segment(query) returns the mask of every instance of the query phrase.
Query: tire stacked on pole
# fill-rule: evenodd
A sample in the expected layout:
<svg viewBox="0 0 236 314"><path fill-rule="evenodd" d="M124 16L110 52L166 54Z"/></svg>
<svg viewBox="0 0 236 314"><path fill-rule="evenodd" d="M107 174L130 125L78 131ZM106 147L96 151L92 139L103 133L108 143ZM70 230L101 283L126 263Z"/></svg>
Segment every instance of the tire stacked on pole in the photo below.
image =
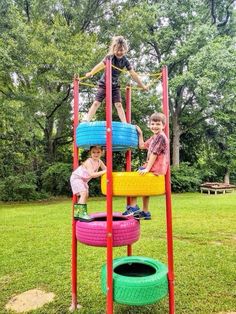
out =
<svg viewBox="0 0 236 314"><path fill-rule="evenodd" d="M169 293L169 314L175 314L174 293L173 247L172 224L172 214L170 176L170 171L169 166L165 178L162 178L157 189L157 195L165 193L166 197L166 211L168 267L158 261L146 257L136 256L132 256L132 250L131 245L139 239L140 233L140 223L133 218L128 219L117 213L113 213L112 198L117 187L119 192L114 195L119 195L122 182L118 184L113 178L112 168L112 151L126 151L126 171L131 172L131 153L130 148L137 147L137 132L135 135L135 127L130 124L131 118L130 102L131 98L131 88L129 85L126 90L126 101L128 105L126 109L126 116L128 124L117 122L112 122L111 67L111 61L108 57L106 61L106 122L99 122L81 123L78 127L78 107L79 81L74 79L74 142L73 147L74 155L73 170L78 166L78 146L88 149L91 145L98 145L105 146L107 151L106 157L107 173L104 183L107 197L106 206L106 213L93 214L95 221L88 223L75 221L72 214L72 299L71 310L74 311L79 307L77 304L77 240L87 245L107 247L107 261L102 268L102 291L107 295L107 303L106 314L113 314L113 301L124 304L133 305L141 305L152 304L159 301ZM167 126L165 132L169 139L169 128L168 119L169 115L168 106L168 79L167 66L162 69L163 105L163 111L167 118ZM113 247L127 245L127 257L118 258L113 260ZM131 194L127 194L127 206L131 202L128 195L137 196L132 194L138 190L132 187L133 189ZM73 194L73 205L77 200ZM156 195L154 191L151 195ZM147 192L148 187L146 183Z"/></svg>

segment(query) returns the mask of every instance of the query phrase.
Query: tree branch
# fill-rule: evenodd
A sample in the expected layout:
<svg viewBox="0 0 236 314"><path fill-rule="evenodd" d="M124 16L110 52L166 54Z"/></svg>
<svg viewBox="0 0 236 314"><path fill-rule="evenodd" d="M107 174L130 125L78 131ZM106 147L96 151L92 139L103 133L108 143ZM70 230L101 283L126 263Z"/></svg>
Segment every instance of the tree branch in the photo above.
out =
<svg viewBox="0 0 236 314"><path fill-rule="evenodd" d="M212 19L212 24L216 24L217 28L225 26L228 22L230 17L230 13L229 9L231 5L236 1L232 0L231 0L228 5L225 9L226 10L226 14L225 18L221 21L217 22L216 9L215 0L210 0L211 15Z"/></svg>
<svg viewBox="0 0 236 314"><path fill-rule="evenodd" d="M45 133L45 129L41 123L34 117L33 120L34 118L34 120Z"/></svg>
<svg viewBox="0 0 236 314"><path fill-rule="evenodd" d="M53 115L57 110L63 103L66 99L67 100L70 94L71 88L70 84L68 87L68 89L66 95L62 100L60 100L62 101L57 104L56 105L50 114L46 116L47 118L48 119L53 116Z"/></svg>
<svg viewBox="0 0 236 314"><path fill-rule="evenodd" d="M190 103L192 103L193 97L194 99L195 94L193 93L191 97L189 97L187 101L183 103L185 104L182 106L182 112L184 110L186 106Z"/></svg>
<svg viewBox="0 0 236 314"><path fill-rule="evenodd" d="M25 0L24 4L25 2L25 10L27 17L28 23L30 23L30 5L28 1L26 0Z"/></svg>
<svg viewBox="0 0 236 314"><path fill-rule="evenodd" d="M212 24L216 24L216 20L215 9L215 1L214 0L210 0L211 12L212 20Z"/></svg>

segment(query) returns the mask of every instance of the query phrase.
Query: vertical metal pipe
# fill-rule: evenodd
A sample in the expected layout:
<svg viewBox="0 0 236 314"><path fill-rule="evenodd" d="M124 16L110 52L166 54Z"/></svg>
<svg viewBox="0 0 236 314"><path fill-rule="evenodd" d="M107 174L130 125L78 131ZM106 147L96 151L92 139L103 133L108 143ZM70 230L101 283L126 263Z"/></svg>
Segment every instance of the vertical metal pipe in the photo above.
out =
<svg viewBox="0 0 236 314"><path fill-rule="evenodd" d="M112 171L112 80L111 59L107 57L106 64L106 68L105 72L106 78L106 149L107 147L106 154L107 176L107 220L107 314L113 314L113 254L112 231L112 196L113 192Z"/></svg>
<svg viewBox="0 0 236 314"><path fill-rule="evenodd" d="M126 117L127 123L131 123L131 86L129 85L127 86L126 87ZM128 150L126 153L126 171L131 171L131 150ZM131 204L130 203L130 199L128 196L127 201L127 205Z"/></svg>
<svg viewBox="0 0 236 314"><path fill-rule="evenodd" d="M170 166L170 162L169 164L167 172L165 176L166 206L166 213L167 235L167 242L168 264L168 272L169 294L169 314L175 314L174 286L174 272L173 249L173 243L172 220L172 212L171 191L171 187ZM165 132L169 141L169 114L168 91L168 70L165 65L162 70L162 83L163 97L162 99L163 111L166 117L166 125ZM170 153L169 156L170 159Z"/></svg>
<svg viewBox="0 0 236 314"><path fill-rule="evenodd" d="M72 252L71 263L72 293L72 300L71 309L73 310L77 309L77 250L76 229L76 222L74 218L74 209L73 204L77 202L77 196L73 194L72 201ZM78 149L76 145L76 129L78 125L79 117L78 119L79 103L79 82L75 78L73 83L74 87L73 93L74 99L73 105L74 109L73 130L73 170L75 170L78 166Z"/></svg>
<svg viewBox="0 0 236 314"><path fill-rule="evenodd" d="M127 85L126 88L125 99L126 97L126 117L127 123L131 123L131 85ZM128 150L126 153L126 171L131 171L131 150ZM127 255L130 256L132 255L132 245L128 245L127 248ZM126 201L127 205L130 205L131 201L129 196L128 196Z"/></svg>

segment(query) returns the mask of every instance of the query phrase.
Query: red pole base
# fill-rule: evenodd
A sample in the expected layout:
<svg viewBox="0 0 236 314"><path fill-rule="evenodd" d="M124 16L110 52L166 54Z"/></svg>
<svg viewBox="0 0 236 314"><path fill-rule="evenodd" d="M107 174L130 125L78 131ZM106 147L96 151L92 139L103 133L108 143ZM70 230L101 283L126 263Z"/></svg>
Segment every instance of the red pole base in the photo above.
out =
<svg viewBox="0 0 236 314"><path fill-rule="evenodd" d="M127 256L132 256L132 245L127 245Z"/></svg>
<svg viewBox="0 0 236 314"><path fill-rule="evenodd" d="M175 308L174 293L174 282L173 280L169 280L168 285L169 283L169 314L175 314Z"/></svg>
<svg viewBox="0 0 236 314"><path fill-rule="evenodd" d="M73 301L73 294L72 296L72 303L69 309L70 312L74 312L74 311L82 309L82 306L80 304L76 304L76 300L74 299Z"/></svg>

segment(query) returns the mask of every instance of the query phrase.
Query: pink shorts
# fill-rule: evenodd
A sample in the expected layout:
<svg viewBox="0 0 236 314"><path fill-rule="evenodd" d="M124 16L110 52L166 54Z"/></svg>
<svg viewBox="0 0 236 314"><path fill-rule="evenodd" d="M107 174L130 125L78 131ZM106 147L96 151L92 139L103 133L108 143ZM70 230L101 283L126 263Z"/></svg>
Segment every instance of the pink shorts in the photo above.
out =
<svg viewBox="0 0 236 314"><path fill-rule="evenodd" d="M89 190L88 183L82 179L77 176L72 174L70 180L70 182L73 194L77 194L76 195L86 191L88 194L89 192Z"/></svg>

